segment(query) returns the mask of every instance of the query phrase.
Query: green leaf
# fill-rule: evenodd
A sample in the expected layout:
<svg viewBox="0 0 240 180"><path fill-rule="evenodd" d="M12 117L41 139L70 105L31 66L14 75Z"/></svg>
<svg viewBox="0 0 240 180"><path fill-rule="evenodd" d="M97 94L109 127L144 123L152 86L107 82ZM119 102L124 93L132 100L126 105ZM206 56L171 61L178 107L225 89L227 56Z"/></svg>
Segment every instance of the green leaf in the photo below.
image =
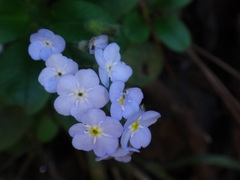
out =
<svg viewBox="0 0 240 180"><path fill-rule="evenodd" d="M175 10L180 9L186 6L193 1L191 0L158 0L158 3L157 4L162 7L169 9Z"/></svg>
<svg viewBox="0 0 240 180"><path fill-rule="evenodd" d="M115 18L118 18L128 13L134 9L132 8L135 8L138 2L138 0L110 0L112 1L106 0L102 0L97 2L98 3L107 11Z"/></svg>
<svg viewBox="0 0 240 180"><path fill-rule="evenodd" d="M27 55L28 44L24 42L18 42L10 45L6 47L3 53L0 57L0 94L7 104L12 105L20 105L24 108L26 112L30 114L38 112L45 104L49 97L49 93L45 92L45 91L38 81L38 76L41 71L44 67L44 61L38 62L30 59L28 53Z"/></svg>
<svg viewBox="0 0 240 180"><path fill-rule="evenodd" d="M68 1L61 1L58 3L53 7L52 6L52 11L51 13L53 18L57 21L61 20L59 21L63 22L65 21L69 22L78 20L83 22L89 20L99 20L103 21L110 22L113 20L109 14L100 7L97 5L89 2L83 1L72 0Z"/></svg>
<svg viewBox="0 0 240 180"><path fill-rule="evenodd" d="M41 120L37 127L37 132L36 130L37 135L37 139L42 143L46 143L49 142L55 138L58 132L59 128L57 124L52 120L49 118L45 118Z"/></svg>
<svg viewBox="0 0 240 180"><path fill-rule="evenodd" d="M142 43L147 40L150 34L150 31L148 27L145 23L144 21L139 14L133 13L131 13L126 16L127 17L123 20L123 24L122 28L124 33L129 40L134 43Z"/></svg>
<svg viewBox="0 0 240 180"><path fill-rule="evenodd" d="M128 83L132 85L140 86L144 86L148 84L152 81L156 79L160 73L162 69L162 58L159 54L155 47L151 44L145 44L141 45L138 45L129 47L123 54L122 58L126 63L127 64L131 66L133 70L133 74L129 80Z"/></svg>
<svg viewBox="0 0 240 180"><path fill-rule="evenodd" d="M106 22L95 20L91 20L86 22L85 26L88 31L93 33L94 34L100 35L103 34L116 34L119 30L119 26L115 24L111 24Z"/></svg>
<svg viewBox="0 0 240 180"><path fill-rule="evenodd" d="M0 44L12 41L22 36L25 32L29 25L30 19L30 17L26 10L21 5L14 1L6 1L1 0L0 3Z"/></svg>
<svg viewBox="0 0 240 180"><path fill-rule="evenodd" d="M51 25L50 28L55 34L58 34L62 36L67 42L79 42L80 40L87 39L91 38L92 34L86 31L84 23L76 22L59 22L61 23L56 23Z"/></svg>
<svg viewBox="0 0 240 180"><path fill-rule="evenodd" d="M170 49L177 52L181 52L186 50L191 44L191 37L190 33L188 29L181 20L176 18L170 17L166 17L164 18L159 20L155 22L155 26L157 34L158 39L165 45Z"/></svg>
<svg viewBox="0 0 240 180"><path fill-rule="evenodd" d="M25 134L29 127L31 122L30 117L26 115L22 109L18 107L8 107L6 108L1 110L0 113L0 136L2 137L0 143L0 152L1 152L10 148L18 142Z"/></svg>

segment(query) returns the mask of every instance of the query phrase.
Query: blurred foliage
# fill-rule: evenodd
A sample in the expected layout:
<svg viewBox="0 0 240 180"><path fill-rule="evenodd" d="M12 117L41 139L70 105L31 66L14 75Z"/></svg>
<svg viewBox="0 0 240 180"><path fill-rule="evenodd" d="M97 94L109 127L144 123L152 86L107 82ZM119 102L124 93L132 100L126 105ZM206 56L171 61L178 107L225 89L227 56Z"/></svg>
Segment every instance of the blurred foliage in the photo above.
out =
<svg viewBox="0 0 240 180"><path fill-rule="evenodd" d="M157 36L161 42L165 44L166 46L174 51L175 51L179 52L184 51L189 47L191 43L191 39L190 34L187 28L179 19L171 17L165 17L161 19L156 21L155 24L157 35Z"/></svg>
<svg viewBox="0 0 240 180"><path fill-rule="evenodd" d="M25 114L23 110L21 108L17 107L3 107L5 108L1 108L0 115L0 134L2 138L1 137L0 146L0 152L6 150L15 144L23 137L25 132L29 127L31 123L31 117Z"/></svg>
<svg viewBox="0 0 240 180"><path fill-rule="evenodd" d="M159 77L164 65L163 60L163 55L158 50L154 42L153 31L155 31L157 40L174 52L182 52L188 49L192 42L190 32L182 20L178 17L177 12L189 4L192 0L150 0L145 2L145 7L152 22L147 22L146 14L143 13L139 5L141 0L90 0L88 1L80 0L0 0L0 44L3 44L4 50L0 55L0 97L1 101L0 118L0 152L9 151L23 139L28 138L30 133L33 138L41 144L49 143L57 136L60 129L62 128L67 132L69 127L76 121L69 117L64 117L57 114L53 107L53 101L56 96L48 94L38 82L38 75L44 67L44 61L33 61L28 54L29 36L41 28L47 28L60 35L66 40L67 44L66 50L63 53L77 62L81 68L97 68L92 56L85 51L81 51L78 46L79 41L88 40L94 36L105 34L109 36L111 42L116 42L120 45L123 60L132 67L134 72L132 78L128 81L129 86L139 86L144 87ZM190 163L210 163L215 164L219 163L223 166L239 169L239 164L232 160L216 157L204 157L204 159L195 159ZM98 172L103 169L102 165L93 163L93 158L89 154L89 162L94 179L102 179L105 175L104 171ZM161 166L159 171L151 170L158 177L164 179L172 179L166 175ZM146 168L150 167L147 163Z"/></svg>

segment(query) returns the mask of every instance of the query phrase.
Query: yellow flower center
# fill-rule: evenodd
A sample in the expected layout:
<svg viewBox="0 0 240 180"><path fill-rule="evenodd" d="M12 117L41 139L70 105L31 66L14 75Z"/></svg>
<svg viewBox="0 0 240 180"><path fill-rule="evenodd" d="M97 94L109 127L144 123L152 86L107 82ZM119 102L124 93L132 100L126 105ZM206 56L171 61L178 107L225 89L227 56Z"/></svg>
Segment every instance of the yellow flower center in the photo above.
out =
<svg viewBox="0 0 240 180"><path fill-rule="evenodd" d="M118 101L120 105L123 105L124 103L125 95L121 95L121 96Z"/></svg>
<svg viewBox="0 0 240 180"><path fill-rule="evenodd" d="M89 133L93 136L98 136L102 134L102 129L100 127L96 126L92 126L89 130Z"/></svg>
<svg viewBox="0 0 240 180"><path fill-rule="evenodd" d="M131 130L133 131L137 131L139 127L139 121L135 121L131 126Z"/></svg>

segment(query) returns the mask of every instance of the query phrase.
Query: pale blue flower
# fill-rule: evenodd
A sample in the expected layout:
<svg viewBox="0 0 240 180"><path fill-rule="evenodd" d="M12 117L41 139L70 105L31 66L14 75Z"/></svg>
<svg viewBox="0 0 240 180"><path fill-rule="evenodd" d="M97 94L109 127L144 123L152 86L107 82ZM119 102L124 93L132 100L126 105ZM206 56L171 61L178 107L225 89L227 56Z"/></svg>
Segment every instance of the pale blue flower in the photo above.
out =
<svg viewBox="0 0 240 180"><path fill-rule="evenodd" d="M123 117L127 119L135 113L139 111L139 106L143 98L143 94L140 88L132 88L126 89L124 92L124 88L125 84L123 82L119 81L116 81L112 83L109 90L110 101L112 102L110 109L111 116L119 120L123 119L121 118Z"/></svg>
<svg viewBox="0 0 240 180"><path fill-rule="evenodd" d="M36 60L40 60L41 59L45 61L51 54L56 53L61 53L65 48L65 41L61 36L57 35L56 35L51 31L47 29L41 29L36 33L32 34L30 37L30 44L28 48L29 55L30 55L32 59Z"/></svg>
<svg viewBox="0 0 240 180"><path fill-rule="evenodd" d="M99 79L96 73L91 69L81 69L75 75L66 75L59 79L57 87L57 92L59 96L56 99L54 103L54 107L59 114L66 115L71 115L75 117L79 122L82 115L90 109L95 108L101 108L106 105L109 100L109 96L108 92L105 87L99 85Z"/></svg>
<svg viewBox="0 0 240 180"><path fill-rule="evenodd" d="M115 43L110 43L104 50L100 49L96 49L95 52L95 58L99 66L99 74L102 84L106 87L110 86L109 85L109 77L112 82L116 81L120 80L118 81L126 82L132 74L132 70L130 66L126 65L124 62L120 61L121 57L119 52L120 50L119 46Z"/></svg>
<svg viewBox="0 0 240 180"><path fill-rule="evenodd" d="M106 35L99 35L101 36L94 37L90 40L89 44L88 48L89 46L89 52L90 54L94 54L96 49L103 49L107 46L108 42L108 36Z"/></svg>
<svg viewBox="0 0 240 180"><path fill-rule="evenodd" d="M72 143L75 148L79 150L81 150L88 151L93 150L96 155L101 157L106 155L106 154L115 152L119 144L119 137L121 136L123 128L120 122L117 120L111 117L106 116L106 115L102 110L98 109L91 109L81 117L81 123L76 124L72 126L69 130L69 134L73 137Z"/></svg>
<svg viewBox="0 0 240 180"><path fill-rule="evenodd" d="M118 161L121 162L122 162L126 163L131 161L131 155L135 152L139 152L139 150L132 148L126 148L124 149L120 147L119 146L115 152L114 152L101 157L98 157L97 156L96 161L107 160L113 158Z"/></svg>
<svg viewBox="0 0 240 180"><path fill-rule="evenodd" d="M133 147L134 148L138 149L142 147L147 147L149 144L151 140L151 133L148 127L156 122L159 117L160 119L160 114L157 112L153 111L149 111L143 112L145 111L139 111L128 119L125 124L124 126L124 130L121 139L121 144L122 148L127 148L129 145Z"/></svg>
<svg viewBox="0 0 240 180"><path fill-rule="evenodd" d="M53 54L50 56L49 57L45 63L46 64L46 68L43 69L40 74L38 78L38 80L43 87L44 85L45 90L50 93L55 93L56 91L57 84L59 80L62 76L70 74L74 75L78 70L78 64L72 60L66 57L59 53L57 54Z"/></svg>

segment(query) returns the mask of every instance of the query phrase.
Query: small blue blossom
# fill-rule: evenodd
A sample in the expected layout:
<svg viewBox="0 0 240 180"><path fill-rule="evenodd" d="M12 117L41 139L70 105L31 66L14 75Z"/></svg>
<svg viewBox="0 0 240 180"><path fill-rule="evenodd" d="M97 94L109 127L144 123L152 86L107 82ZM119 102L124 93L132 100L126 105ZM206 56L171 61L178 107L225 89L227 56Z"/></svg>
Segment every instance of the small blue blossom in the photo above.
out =
<svg viewBox="0 0 240 180"><path fill-rule="evenodd" d="M81 123L76 124L72 126L69 130L69 134L73 137L72 143L75 148L79 150L81 150L88 151L93 150L96 155L100 157L105 156L107 154L115 152L119 144L119 137L121 136L123 128L120 122L111 117L106 116L106 115L102 110L98 109L91 109L81 117Z"/></svg>
<svg viewBox="0 0 240 180"><path fill-rule="evenodd" d="M113 158L118 161L120 162L124 162L126 163L131 161L131 155L135 152L139 152L139 150L132 148L126 148L124 149L120 147L118 147L118 149L114 152L102 157L98 157L97 156L96 161L107 160Z"/></svg>
<svg viewBox="0 0 240 180"><path fill-rule="evenodd" d="M119 81L116 81L112 83L109 90L110 101L112 102L110 110L111 116L119 120L123 119L121 118L123 117L127 119L128 118L140 110L139 106L143 98L143 94L140 88L130 88L125 91L124 92L124 88L125 84L123 82Z"/></svg>
<svg viewBox="0 0 240 180"><path fill-rule="evenodd" d="M75 117L79 122L82 115L90 109L95 108L101 108L106 105L109 100L109 96L108 92L105 87L99 85L99 79L96 73L91 69L81 69L74 75L66 75L60 78L57 87L57 92L59 96L56 99L54 103L54 107L59 114L66 115L71 115Z"/></svg>
<svg viewBox="0 0 240 180"><path fill-rule="evenodd" d="M45 62L49 56L54 53L61 53L65 48L65 41L61 36L57 35L56 35L51 31L47 29L41 29L36 33L32 34L30 37L30 44L28 48L29 55L30 55L32 59L37 60L43 59Z"/></svg>
<svg viewBox="0 0 240 180"><path fill-rule="evenodd" d="M58 81L60 78L61 77L65 75L70 74L74 75L78 70L78 64L72 60L66 57L59 53L57 54L53 54L50 56L49 57L45 63L46 64L46 68L43 69L40 74L38 78L38 80L43 87L44 85L45 90L50 93L55 93Z"/></svg>
<svg viewBox="0 0 240 180"><path fill-rule="evenodd" d="M143 112L145 111L139 111L128 119L126 122L124 126L124 130L121 139L121 144L122 148L127 148L128 146L128 142L134 148L138 149L142 147L147 147L149 144L151 140L151 133L148 127L156 122L159 117L160 119L160 114L157 112L153 111L149 111Z"/></svg>
<svg viewBox="0 0 240 180"><path fill-rule="evenodd" d="M101 36L94 37L90 40L89 44L88 48L89 46L89 52L90 54L94 54L96 49L103 49L107 46L108 42L108 36L106 35L99 35Z"/></svg>
<svg viewBox="0 0 240 180"><path fill-rule="evenodd" d="M96 49L95 52L95 58L99 66L99 74L102 84L106 87L110 86L109 85L109 77L112 82L116 81L120 80L118 81L126 82L132 74L132 70L130 66L126 65L124 62L120 61L121 57L119 52L120 50L119 46L115 43L110 43L104 50L100 49Z"/></svg>

